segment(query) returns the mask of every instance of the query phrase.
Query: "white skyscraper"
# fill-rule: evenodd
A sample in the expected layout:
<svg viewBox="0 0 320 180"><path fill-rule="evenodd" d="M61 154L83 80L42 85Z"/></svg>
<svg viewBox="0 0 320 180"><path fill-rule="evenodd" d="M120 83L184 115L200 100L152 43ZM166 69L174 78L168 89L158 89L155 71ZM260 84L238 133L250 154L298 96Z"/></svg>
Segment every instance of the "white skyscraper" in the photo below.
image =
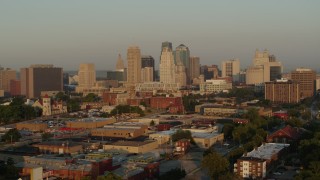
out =
<svg viewBox="0 0 320 180"><path fill-rule="evenodd" d="M171 49L167 47L164 47L162 50L161 56L160 59L160 82L165 83L175 83L175 70L174 57Z"/></svg>
<svg viewBox="0 0 320 180"><path fill-rule="evenodd" d="M76 89L76 92L81 92L84 90L82 89L92 88L94 85L96 81L96 78L95 65L91 63L87 64L80 64L78 74L79 78L78 85Z"/></svg>

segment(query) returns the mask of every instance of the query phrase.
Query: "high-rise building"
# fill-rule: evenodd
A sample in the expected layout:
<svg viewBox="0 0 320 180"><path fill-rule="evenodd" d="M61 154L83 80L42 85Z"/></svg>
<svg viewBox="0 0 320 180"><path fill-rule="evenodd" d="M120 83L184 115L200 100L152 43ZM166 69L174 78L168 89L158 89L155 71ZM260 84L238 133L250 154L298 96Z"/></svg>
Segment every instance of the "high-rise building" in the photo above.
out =
<svg viewBox="0 0 320 180"><path fill-rule="evenodd" d="M155 61L153 57L149 55L142 55L141 58L142 68L149 67L151 67L153 70L153 82L155 79ZM142 82L144 82L143 80Z"/></svg>
<svg viewBox="0 0 320 180"><path fill-rule="evenodd" d="M175 73L176 83L178 83L180 87L183 86L183 87L187 85L187 84L186 68L185 67L180 60L178 60L175 67Z"/></svg>
<svg viewBox="0 0 320 180"><path fill-rule="evenodd" d="M10 95L13 96L17 96L21 95L21 81L19 80L11 80L10 83Z"/></svg>
<svg viewBox="0 0 320 180"><path fill-rule="evenodd" d="M16 71L8 68L5 69L0 66L0 90L4 90L4 92L10 92L10 81L12 80L16 80Z"/></svg>
<svg viewBox="0 0 320 180"><path fill-rule="evenodd" d="M188 47L183 44L181 44L177 47L176 48L174 54L175 64L179 63L177 62L183 62L181 63L185 66L186 70L187 84L190 84L191 75L190 66L190 52Z"/></svg>
<svg viewBox="0 0 320 180"><path fill-rule="evenodd" d="M175 80L175 67L173 54L172 49L168 48L169 47L164 47L162 50L161 56L160 59L160 63L159 67L160 73L160 82L165 83L176 83Z"/></svg>
<svg viewBox="0 0 320 180"><path fill-rule="evenodd" d="M153 82L154 78L154 72L153 67L145 67L141 69L141 82Z"/></svg>
<svg viewBox="0 0 320 180"><path fill-rule="evenodd" d="M162 50L165 48L167 48L171 50L172 51L173 50L172 45L172 43L167 41L166 42L162 42L161 51L162 54Z"/></svg>
<svg viewBox="0 0 320 180"><path fill-rule="evenodd" d="M234 83L235 82L239 82L240 65L240 63L239 59L232 59L230 60L222 61L222 66L221 64L222 70L222 77L232 77Z"/></svg>
<svg viewBox="0 0 320 180"><path fill-rule="evenodd" d="M200 75L200 58L198 57L190 57L190 65L191 77L192 81L194 78L198 78Z"/></svg>
<svg viewBox="0 0 320 180"><path fill-rule="evenodd" d="M135 46L131 46L133 47L129 47L127 51L127 66L128 64L127 71L127 81L129 84L133 84L141 82L141 53L139 47Z"/></svg>
<svg viewBox="0 0 320 180"><path fill-rule="evenodd" d="M319 73L316 77L316 91L320 91L320 76Z"/></svg>
<svg viewBox="0 0 320 180"><path fill-rule="evenodd" d="M79 79L78 84L78 85L76 88L76 92L80 93L83 92L84 89L88 89L93 87L95 85L96 81L96 76L95 65L92 63L82 63L84 64L80 64L78 74Z"/></svg>
<svg viewBox="0 0 320 180"><path fill-rule="evenodd" d="M54 67L53 65L31 65L30 67L26 68L21 68L20 72L21 88L21 94L26 96L28 98L33 98L40 97L41 93L41 91L63 91L63 72L62 68L58 67Z"/></svg>
<svg viewBox="0 0 320 180"><path fill-rule="evenodd" d="M122 59L120 54L119 53L116 65L116 71L120 71L123 72L125 67Z"/></svg>
<svg viewBox="0 0 320 180"><path fill-rule="evenodd" d="M269 51L265 50L263 52L259 52L257 49L253 60L253 66L252 66L247 69L246 76L246 83L249 84L260 84L266 82L273 81L280 78L282 73L283 67L281 63L282 62L277 61L275 56L273 55L269 55Z"/></svg>
<svg viewBox="0 0 320 180"><path fill-rule="evenodd" d="M316 72L311 69L305 68L297 68L296 70L291 72L291 78L293 81L297 81L299 83L300 93L300 98L303 99L308 97L312 97L314 95L315 91Z"/></svg>
<svg viewBox="0 0 320 180"><path fill-rule="evenodd" d="M297 103L300 101L300 97L299 86L298 82L293 81L285 79L280 79L282 80L277 80L270 82L266 82L265 85L265 99L275 103Z"/></svg>
<svg viewBox="0 0 320 180"><path fill-rule="evenodd" d="M214 79L218 78L219 76L219 69L217 65L212 65L210 66L204 65L200 67L200 74L204 75L205 80Z"/></svg>

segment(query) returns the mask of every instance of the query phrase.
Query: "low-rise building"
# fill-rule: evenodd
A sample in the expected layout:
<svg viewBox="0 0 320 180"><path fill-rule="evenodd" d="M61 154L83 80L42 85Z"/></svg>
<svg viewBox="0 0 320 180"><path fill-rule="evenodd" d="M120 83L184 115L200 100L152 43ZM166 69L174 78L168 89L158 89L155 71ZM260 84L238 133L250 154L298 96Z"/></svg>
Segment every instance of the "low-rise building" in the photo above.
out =
<svg viewBox="0 0 320 180"><path fill-rule="evenodd" d="M301 130L297 129L299 128L294 128L289 125L287 125L287 126L283 128L278 130L267 137L267 142L280 143L295 143L300 139L301 135Z"/></svg>
<svg viewBox="0 0 320 180"><path fill-rule="evenodd" d="M201 148L208 148L212 146L214 144L218 142L223 142L224 138L224 134L222 133L215 133L217 132L211 133L201 133L193 132L192 135L193 139L197 145Z"/></svg>
<svg viewBox="0 0 320 180"><path fill-rule="evenodd" d="M238 159L236 164L234 164L234 173L238 174L240 177L245 178L254 178L252 179L261 178L265 178L267 173L266 160L258 158L250 157L242 157Z"/></svg>
<svg viewBox="0 0 320 180"><path fill-rule="evenodd" d="M150 140L148 141L119 141L109 144L103 145L103 149L106 150L123 150L129 153L138 153L136 154L142 153L146 153L151 151L157 148L158 146L158 145L157 141Z"/></svg>
<svg viewBox="0 0 320 180"><path fill-rule="evenodd" d="M91 136L104 137L122 138L126 139L130 139L138 137L143 135L147 132L148 126L148 125L126 122L122 122L124 123L116 123L112 125L107 125L102 128L92 129L91 132Z"/></svg>
<svg viewBox="0 0 320 180"><path fill-rule="evenodd" d="M182 139L176 142L175 143L175 152L185 154L190 148L190 140L188 139Z"/></svg>
<svg viewBox="0 0 320 180"><path fill-rule="evenodd" d="M157 141L159 143L157 144L162 144L170 142L172 138L172 135L177 131L175 130L168 130L164 131L160 131L155 133L149 134L149 138Z"/></svg>
<svg viewBox="0 0 320 180"><path fill-rule="evenodd" d="M210 80L206 80L206 82L200 84L200 92L207 93L216 93L230 90L231 88L232 90L232 82L228 82L227 80L223 79L212 79Z"/></svg>
<svg viewBox="0 0 320 180"><path fill-rule="evenodd" d="M56 153L60 154L71 153L81 153L83 150L83 148L81 144L76 143L67 141L68 142L55 141L51 141L53 142L43 142L38 144L34 144L33 146L39 148L40 152L47 153Z"/></svg>
<svg viewBox="0 0 320 180"><path fill-rule="evenodd" d="M102 127L106 125L111 124L117 121L113 118L82 118L84 119L79 119L67 121L66 123L66 127L71 128L77 128L90 129Z"/></svg>
<svg viewBox="0 0 320 180"><path fill-rule="evenodd" d="M16 124L16 128L19 130L27 130L37 132L42 132L48 129L48 124L42 121L32 121L30 122L21 122Z"/></svg>
<svg viewBox="0 0 320 180"><path fill-rule="evenodd" d="M208 115L223 116L228 116L233 115L238 113L238 109L234 107L230 107L216 106L205 106L201 109L200 113L204 115Z"/></svg>
<svg viewBox="0 0 320 180"><path fill-rule="evenodd" d="M49 116L59 114L67 113L67 104L62 101L52 101L50 97L46 94L42 99L36 101L32 106L35 107L40 107L38 108L42 109L42 115L45 116Z"/></svg>
<svg viewBox="0 0 320 180"><path fill-rule="evenodd" d="M174 92L178 91L180 87L179 84L175 83L171 83L153 82L146 82L142 83L137 83L135 86L135 91L138 92Z"/></svg>
<svg viewBox="0 0 320 180"><path fill-rule="evenodd" d="M260 147L256 148L250 152L245 154L240 158L236 161L238 162L234 164L234 172L241 177L246 178L264 178L266 177L266 173L271 166L276 163L281 155L285 152L286 148L290 146L289 144L269 143L265 143L260 146Z"/></svg>

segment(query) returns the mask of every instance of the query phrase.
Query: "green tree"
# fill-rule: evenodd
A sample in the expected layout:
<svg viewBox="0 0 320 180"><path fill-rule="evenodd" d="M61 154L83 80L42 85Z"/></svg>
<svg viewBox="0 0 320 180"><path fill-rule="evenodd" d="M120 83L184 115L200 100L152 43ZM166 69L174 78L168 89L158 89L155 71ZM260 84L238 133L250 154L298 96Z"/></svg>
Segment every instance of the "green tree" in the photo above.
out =
<svg viewBox="0 0 320 180"><path fill-rule="evenodd" d="M16 128L12 129L11 129L2 136L2 141L9 142L15 142L19 141L20 137L21 139L21 134L19 132Z"/></svg>
<svg viewBox="0 0 320 180"><path fill-rule="evenodd" d="M291 118L293 119L288 119L290 120L286 121L287 124L293 127L302 127L303 125L303 123L300 119L296 118Z"/></svg>
<svg viewBox="0 0 320 180"><path fill-rule="evenodd" d="M80 110L80 103L79 99L71 99L67 102L67 106L68 112L75 112Z"/></svg>
<svg viewBox="0 0 320 180"><path fill-rule="evenodd" d="M231 124L225 123L227 124L224 124L223 128L222 132L223 131L225 139L226 138L232 138L232 133L235 127L233 124Z"/></svg>
<svg viewBox="0 0 320 180"><path fill-rule="evenodd" d="M153 120L150 122L150 126L155 126L155 122Z"/></svg>
<svg viewBox="0 0 320 180"><path fill-rule="evenodd" d="M184 178L186 175L186 171L184 170L178 169L180 168L177 168L173 169L167 172L159 177L159 180L176 180Z"/></svg>
<svg viewBox="0 0 320 180"><path fill-rule="evenodd" d="M192 144L195 144L194 140L193 140L191 132L188 130L183 130L179 129L179 130L175 132L172 136L172 141L175 142L182 139L189 139Z"/></svg>
<svg viewBox="0 0 320 180"><path fill-rule="evenodd" d="M219 177L228 173L229 164L228 160L217 153L216 152L212 152L210 153L204 157L201 164L204 169L208 170L208 172L211 178L214 179L218 179Z"/></svg>
<svg viewBox="0 0 320 180"><path fill-rule="evenodd" d="M64 101L65 102L69 100L69 96L63 93L64 92L59 92L55 95L55 99L59 101Z"/></svg>
<svg viewBox="0 0 320 180"><path fill-rule="evenodd" d="M12 158L8 158L6 162L6 164L0 164L0 180L7 180L14 179L18 179L19 175L19 173L18 169L14 166L14 162Z"/></svg>
<svg viewBox="0 0 320 180"><path fill-rule="evenodd" d="M83 99L84 102L95 102L99 100L99 98L96 94L92 93L90 93L86 95Z"/></svg>
<svg viewBox="0 0 320 180"><path fill-rule="evenodd" d="M47 141L54 136L52 133L44 133L40 136L42 136L42 141Z"/></svg>
<svg viewBox="0 0 320 180"><path fill-rule="evenodd" d="M107 175L102 176L98 176L97 180L122 180L122 178L112 172L108 172Z"/></svg>
<svg viewBox="0 0 320 180"><path fill-rule="evenodd" d="M311 118L311 111L309 110L307 110L301 114L301 118L305 120L310 120Z"/></svg>

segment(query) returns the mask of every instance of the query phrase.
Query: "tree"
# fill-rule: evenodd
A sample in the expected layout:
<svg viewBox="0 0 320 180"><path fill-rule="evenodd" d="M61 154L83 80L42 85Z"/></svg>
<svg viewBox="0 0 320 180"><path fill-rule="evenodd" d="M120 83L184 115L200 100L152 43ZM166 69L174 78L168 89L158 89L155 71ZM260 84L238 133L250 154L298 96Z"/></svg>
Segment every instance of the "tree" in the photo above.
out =
<svg viewBox="0 0 320 180"><path fill-rule="evenodd" d="M86 95L83 99L84 102L95 102L99 100L99 98L96 94L92 93L90 93Z"/></svg>
<svg viewBox="0 0 320 180"><path fill-rule="evenodd" d="M191 132L188 130L183 130L179 129L179 130L175 132L172 136L172 141L174 142L178 141L182 139L189 139L192 144L195 144L194 140L193 140Z"/></svg>
<svg viewBox="0 0 320 180"><path fill-rule="evenodd" d="M59 92L55 95L55 99L59 101L68 101L69 100L69 96L63 93L63 92Z"/></svg>
<svg viewBox="0 0 320 180"><path fill-rule="evenodd" d="M98 176L97 180L122 180L122 178L112 172L108 172L107 175L103 176Z"/></svg>
<svg viewBox="0 0 320 180"><path fill-rule="evenodd" d="M207 169L209 174L212 179L216 179L223 175L227 174L229 166L229 164L228 160L220 155L216 152L212 152L210 153L204 157L201 164L204 169Z"/></svg>
<svg viewBox="0 0 320 180"><path fill-rule="evenodd" d="M2 141L9 142L15 142L19 141L20 137L21 139L21 134L19 132L16 128L12 129L11 129L2 136Z"/></svg>
<svg viewBox="0 0 320 180"><path fill-rule="evenodd" d="M150 126L154 126L155 124L154 120L153 120L150 122Z"/></svg>
<svg viewBox="0 0 320 180"><path fill-rule="evenodd" d="M223 131L225 139L226 138L232 138L232 133L235 127L233 124L224 124L223 128L222 132Z"/></svg>
<svg viewBox="0 0 320 180"><path fill-rule="evenodd" d="M291 118L293 119L289 119L286 123L293 127L302 127L303 125L303 124L300 119L296 118Z"/></svg>
<svg viewBox="0 0 320 180"><path fill-rule="evenodd" d="M310 110L306 110L306 111L302 113L301 118L305 120L310 120L311 118L311 111Z"/></svg>
<svg viewBox="0 0 320 180"><path fill-rule="evenodd" d="M40 136L42 136L42 141L46 141L50 139L50 138L54 136L52 133L44 133Z"/></svg>
<svg viewBox="0 0 320 180"><path fill-rule="evenodd" d="M186 171L184 170L178 169L180 168L177 168L173 169L167 172L159 177L159 180L176 180L184 178L186 175Z"/></svg>
<svg viewBox="0 0 320 180"><path fill-rule="evenodd" d="M14 166L14 162L12 158L8 158L6 164L2 163L1 165L0 163L0 180L17 179L18 179L19 175L19 173L18 169Z"/></svg>

